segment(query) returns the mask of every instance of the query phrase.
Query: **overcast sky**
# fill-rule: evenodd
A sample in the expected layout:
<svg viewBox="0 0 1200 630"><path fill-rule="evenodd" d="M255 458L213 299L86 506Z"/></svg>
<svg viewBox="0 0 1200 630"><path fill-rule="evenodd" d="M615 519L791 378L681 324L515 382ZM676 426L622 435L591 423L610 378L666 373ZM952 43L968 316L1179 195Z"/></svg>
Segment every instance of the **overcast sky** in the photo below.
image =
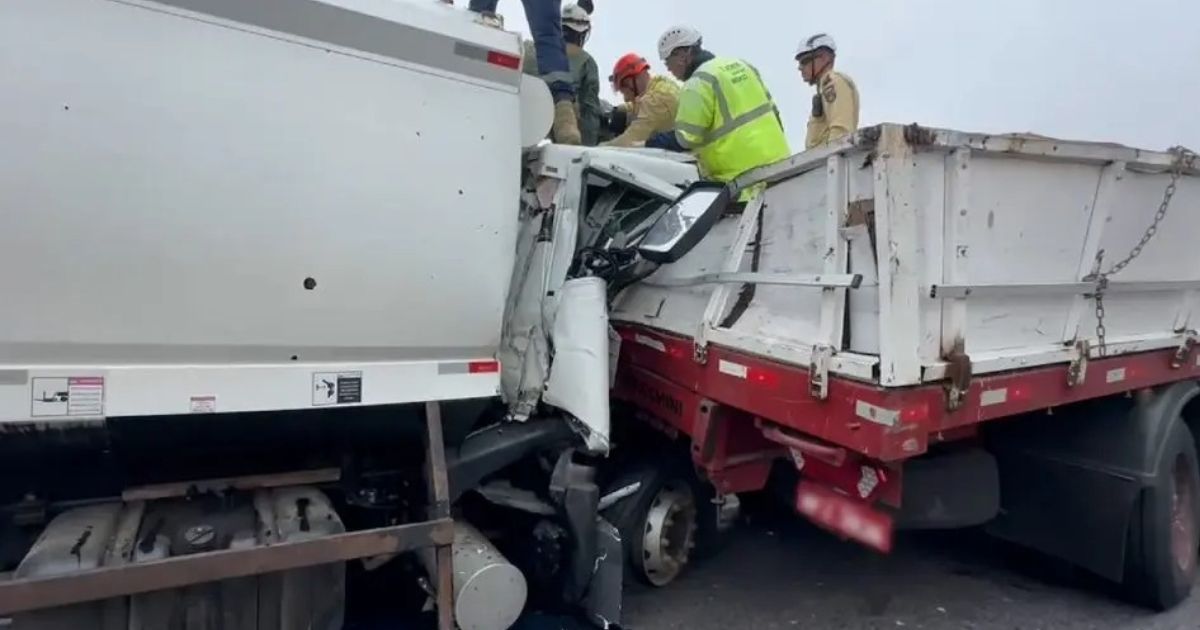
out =
<svg viewBox="0 0 1200 630"><path fill-rule="evenodd" d="M666 72L656 53L657 38L670 24L685 23L702 30L706 47L717 54L741 57L758 66L781 108L794 151L801 148L812 91L799 77L792 57L798 40L818 31L832 34L839 46L837 68L854 78L862 98L861 123L913 122L968 131L1009 132L1027 131L1073 139L1119 142L1153 150L1181 144L1200 150L1200 0L856 0L849 2L795 0L595 0L594 31L587 47L601 68L602 98L619 103L605 83L615 59L624 52L637 51L653 62L656 72ZM520 0L500 0L507 28L527 32Z"/></svg>

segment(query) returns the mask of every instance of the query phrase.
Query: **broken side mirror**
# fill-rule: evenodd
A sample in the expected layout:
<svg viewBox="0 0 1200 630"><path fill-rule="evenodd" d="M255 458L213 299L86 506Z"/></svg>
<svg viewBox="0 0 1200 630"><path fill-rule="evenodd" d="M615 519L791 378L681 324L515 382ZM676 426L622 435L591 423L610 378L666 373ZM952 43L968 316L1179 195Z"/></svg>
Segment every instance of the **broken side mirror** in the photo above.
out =
<svg viewBox="0 0 1200 630"><path fill-rule="evenodd" d="M727 208L731 198L731 190L724 183L700 181L689 186L658 220L647 233L639 245L638 250L642 257L654 263L665 264L675 262L685 255L707 234Z"/></svg>

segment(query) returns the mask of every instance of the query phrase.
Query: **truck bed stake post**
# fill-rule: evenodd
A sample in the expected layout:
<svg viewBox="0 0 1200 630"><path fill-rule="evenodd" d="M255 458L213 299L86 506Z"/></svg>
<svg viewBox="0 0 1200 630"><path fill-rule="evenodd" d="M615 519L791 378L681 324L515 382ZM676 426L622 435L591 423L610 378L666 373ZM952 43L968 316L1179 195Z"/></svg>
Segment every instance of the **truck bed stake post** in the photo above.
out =
<svg viewBox="0 0 1200 630"><path fill-rule="evenodd" d="M1069 387L1075 387L1083 384L1086 379L1088 364L1090 353L1090 343L1086 340L1080 340L1075 345L1076 351L1076 355L1069 365L1067 383Z"/></svg>
<svg viewBox="0 0 1200 630"><path fill-rule="evenodd" d="M425 409L426 425L427 479L431 501L429 519L448 519L450 515L448 479L445 456L442 421L439 402L426 402ZM432 576L435 582L438 625L438 630L454 630L453 601L452 545L439 545L434 550L435 558L436 576Z"/></svg>

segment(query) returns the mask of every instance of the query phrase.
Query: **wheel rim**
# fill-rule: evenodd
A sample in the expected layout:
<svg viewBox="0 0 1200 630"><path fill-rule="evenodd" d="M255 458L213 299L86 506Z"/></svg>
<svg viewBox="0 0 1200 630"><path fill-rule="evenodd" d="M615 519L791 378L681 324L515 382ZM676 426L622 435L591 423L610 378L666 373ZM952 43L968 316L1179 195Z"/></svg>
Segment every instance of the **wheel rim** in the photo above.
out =
<svg viewBox="0 0 1200 630"><path fill-rule="evenodd" d="M1184 455L1179 455L1174 463L1173 472L1174 478L1172 500L1171 543L1172 553L1178 569L1185 575L1191 575L1196 567L1198 548L1196 513L1196 490L1191 462Z"/></svg>
<svg viewBox="0 0 1200 630"><path fill-rule="evenodd" d="M693 539L696 526L696 508L694 498L690 490L684 486L666 486L660 490L651 503L644 525L642 561L644 574L653 586L664 586L674 580L680 574L687 562L693 545Z"/></svg>

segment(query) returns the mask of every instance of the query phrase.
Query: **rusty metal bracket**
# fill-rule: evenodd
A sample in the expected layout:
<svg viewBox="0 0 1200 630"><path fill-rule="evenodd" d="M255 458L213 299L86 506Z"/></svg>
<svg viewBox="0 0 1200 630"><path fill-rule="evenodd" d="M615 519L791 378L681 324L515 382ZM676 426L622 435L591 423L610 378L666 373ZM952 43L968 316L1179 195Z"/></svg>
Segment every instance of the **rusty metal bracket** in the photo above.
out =
<svg viewBox="0 0 1200 630"><path fill-rule="evenodd" d="M1172 369L1180 369L1189 364L1197 346L1200 346L1200 338L1196 330L1189 330L1173 355L1170 365Z"/></svg>
<svg viewBox="0 0 1200 630"><path fill-rule="evenodd" d="M1080 340L1075 343L1076 354L1069 365L1067 373L1067 383L1068 387L1075 387L1084 383L1086 379L1091 346L1088 340Z"/></svg>
<svg viewBox="0 0 1200 630"><path fill-rule="evenodd" d="M249 549L223 550L112 567L103 567L47 577L0 581L0 615L52 607L228 579L413 550L436 545L450 545L453 539L453 522L449 518L327 536L309 540L276 544Z"/></svg>
<svg viewBox="0 0 1200 630"><path fill-rule="evenodd" d="M812 348L809 369L809 394L820 401L828 399L829 379L829 367L834 353L833 348L827 345L817 345Z"/></svg>
<svg viewBox="0 0 1200 630"><path fill-rule="evenodd" d="M952 351L943 358L948 363L946 390L947 397L946 406L949 411L954 411L962 407L966 399L966 395L969 390L973 374L971 358L965 353L964 343L960 340L956 344Z"/></svg>

